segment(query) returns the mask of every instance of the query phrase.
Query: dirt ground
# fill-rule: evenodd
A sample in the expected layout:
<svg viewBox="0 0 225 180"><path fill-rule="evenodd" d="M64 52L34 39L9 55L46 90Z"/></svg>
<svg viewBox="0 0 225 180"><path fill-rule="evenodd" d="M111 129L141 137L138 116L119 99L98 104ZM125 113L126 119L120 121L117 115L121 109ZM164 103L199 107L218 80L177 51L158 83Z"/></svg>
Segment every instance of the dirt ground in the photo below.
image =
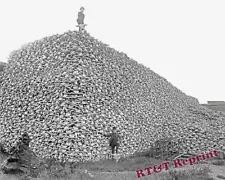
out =
<svg viewBox="0 0 225 180"><path fill-rule="evenodd" d="M145 169L143 168L150 166L149 162L155 164L159 164L162 162L158 160L154 160L141 157L137 157L132 159L127 159L121 162L109 161L97 163L93 163L83 164L79 169L75 169L75 173L81 171L83 174L80 176L75 175L74 174L72 178L66 178L61 180L139 180L137 179L146 180L160 180L159 176L160 176L166 171L164 170L157 174L152 174L151 176L147 176L139 178L138 179L135 170L140 169L138 168ZM169 170L185 170L196 169L200 168L207 167L209 168L211 172L209 172L210 177L214 178L214 180L222 180L216 176L220 175L225 177L225 165L221 166L217 165L213 165L212 162L207 162L209 163L201 164L187 165L183 167L179 168L169 167ZM11 175L7 175L3 174L0 171L0 180L22 180L17 176ZM191 178L186 178L181 180L213 180L211 179L203 178L199 179L193 178L195 177L189 177ZM38 178L34 179L31 180L47 180L42 178L41 178ZM85 173L85 169L87 169L89 173Z"/></svg>
<svg viewBox="0 0 225 180"><path fill-rule="evenodd" d="M95 179L104 180L136 180L138 179L136 174L135 172L127 171L125 172L114 172L116 173L110 172L92 172L92 174L97 178ZM194 166L198 168L201 167L208 167L208 165L211 172L209 173L210 177L214 178L214 180L222 180L216 176L219 175L221 175L225 177L225 166L220 166L204 164L198 164L200 165L196 165L192 166L190 165L183 168L179 168L179 170L189 169L194 168ZM158 180L158 175L156 175L152 174L154 175L143 177L142 177L139 179L146 180ZM191 177L190 179L192 179Z"/></svg>

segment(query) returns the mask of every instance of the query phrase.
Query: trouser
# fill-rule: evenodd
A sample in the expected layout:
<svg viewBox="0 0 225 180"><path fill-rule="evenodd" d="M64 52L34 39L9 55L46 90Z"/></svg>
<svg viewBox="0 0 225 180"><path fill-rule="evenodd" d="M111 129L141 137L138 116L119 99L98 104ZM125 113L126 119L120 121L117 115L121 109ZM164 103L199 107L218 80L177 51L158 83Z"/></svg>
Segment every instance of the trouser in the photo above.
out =
<svg viewBox="0 0 225 180"><path fill-rule="evenodd" d="M79 32L82 32L84 29L84 24L78 24L79 28Z"/></svg>
<svg viewBox="0 0 225 180"><path fill-rule="evenodd" d="M116 144L111 145L112 154L114 155L116 150L116 154L118 154L119 144L118 143Z"/></svg>

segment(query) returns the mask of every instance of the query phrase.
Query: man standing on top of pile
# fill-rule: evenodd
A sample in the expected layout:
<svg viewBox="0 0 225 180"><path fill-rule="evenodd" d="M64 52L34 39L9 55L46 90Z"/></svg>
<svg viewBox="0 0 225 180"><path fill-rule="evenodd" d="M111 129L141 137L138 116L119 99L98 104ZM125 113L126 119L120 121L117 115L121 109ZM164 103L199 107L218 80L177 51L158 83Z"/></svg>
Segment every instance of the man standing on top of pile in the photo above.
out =
<svg viewBox="0 0 225 180"><path fill-rule="evenodd" d="M111 138L109 140L109 146L111 147L112 155L112 159L114 159L115 154L115 150L117 155L118 153L118 151L120 143L119 144L120 140L120 137L117 131L116 132L116 127L113 127L113 132L109 134L105 134L99 133L106 137L107 137Z"/></svg>
<svg viewBox="0 0 225 180"><path fill-rule="evenodd" d="M82 32L84 29L86 25L84 24L84 20L85 16L83 12L84 12L85 8L84 10L84 7L81 7L79 12L78 13L78 17L77 21L79 29L79 32Z"/></svg>

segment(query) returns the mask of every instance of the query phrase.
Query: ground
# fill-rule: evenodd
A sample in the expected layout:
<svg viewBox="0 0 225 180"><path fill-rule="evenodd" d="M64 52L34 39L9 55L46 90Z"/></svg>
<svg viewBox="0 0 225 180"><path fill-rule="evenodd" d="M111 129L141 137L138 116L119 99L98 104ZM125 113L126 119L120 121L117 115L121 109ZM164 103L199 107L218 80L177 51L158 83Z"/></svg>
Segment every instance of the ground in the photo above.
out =
<svg viewBox="0 0 225 180"><path fill-rule="evenodd" d="M139 168L142 169L149 166L153 164L159 164L164 161L145 157L134 157L132 158L122 159L121 161L117 162L109 160L108 161L94 162L83 163L76 166L77 167L72 170L76 173L70 175L63 178L58 179L65 180L95 180L138 180L135 170ZM169 167L170 171L176 170L178 172L182 172L186 171L188 175L180 179L185 180L222 180L216 176L220 175L225 177L225 163L221 163L225 161L219 161L220 163L212 163L219 160L213 160L215 161L210 161L199 164L192 165L188 165L181 168L177 168ZM171 178L165 178L163 174L168 174L168 170L167 172L161 172L157 174L154 174L150 176L142 177L139 179L146 180L159 180L164 178L169 180ZM0 180L22 180L20 176L8 175L0 174ZM201 169L210 169L211 172L207 173L203 172L195 174L194 173ZM42 176L42 177L31 180L48 180L52 179L45 175ZM214 164L219 164L215 166ZM54 179L56 178L51 178Z"/></svg>

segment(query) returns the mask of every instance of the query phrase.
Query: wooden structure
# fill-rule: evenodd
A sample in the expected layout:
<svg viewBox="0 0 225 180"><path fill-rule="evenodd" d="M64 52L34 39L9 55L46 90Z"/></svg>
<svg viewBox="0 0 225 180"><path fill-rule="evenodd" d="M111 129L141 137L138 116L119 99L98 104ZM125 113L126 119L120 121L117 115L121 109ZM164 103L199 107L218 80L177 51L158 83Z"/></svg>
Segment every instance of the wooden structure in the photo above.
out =
<svg viewBox="0 0 225 180"><path fill-rule="evenodd" d="M150 156L157 159L165 159L169 160L172 159L180 154L183 154L185 150L181 147L183 147L183 143L185 143L186 139L184 138L164 138L156 141L154 145L151 147L150 151L151 155Z"/></svg>

